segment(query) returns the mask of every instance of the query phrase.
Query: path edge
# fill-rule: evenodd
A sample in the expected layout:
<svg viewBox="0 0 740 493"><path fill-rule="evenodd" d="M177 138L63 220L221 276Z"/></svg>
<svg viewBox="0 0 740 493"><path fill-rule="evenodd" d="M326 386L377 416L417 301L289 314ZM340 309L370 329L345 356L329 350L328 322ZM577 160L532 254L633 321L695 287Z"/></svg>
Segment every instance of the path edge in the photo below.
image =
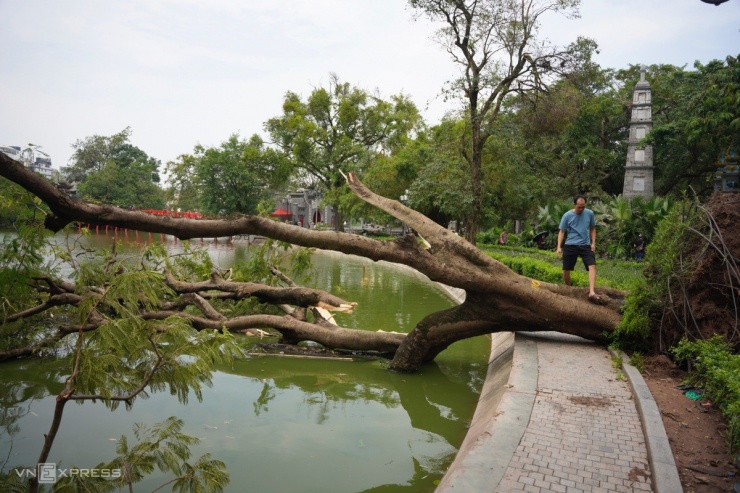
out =
<svg viewBox="0 0 740 493"><path fill-rule="evenodd" d="M621 368L629 382L641 422L646 444L651 471L652 486L655 493L682 493L683 490L672 450L664 426L658 406L643 377L637 368L629 363L629 357L623 352L610 347L609 352L621 362Z"/></svg>

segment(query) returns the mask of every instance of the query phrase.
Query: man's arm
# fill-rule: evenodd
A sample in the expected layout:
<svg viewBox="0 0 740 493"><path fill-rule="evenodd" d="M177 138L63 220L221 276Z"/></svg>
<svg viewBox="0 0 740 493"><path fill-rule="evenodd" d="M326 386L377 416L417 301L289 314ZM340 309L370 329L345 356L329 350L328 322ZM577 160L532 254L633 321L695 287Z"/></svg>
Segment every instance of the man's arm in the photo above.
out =
<svg viewBox="0 0 740 493"><path fill-rule="evenodd" d="M594 253L596 250L596 230L595 226L591 226L590 229L591 249Z"/></svg>
<svg viewBox="0 0 740 493"><path fill-rule="evenodd" d="M557 246L556 253L559 258L562 254L562 246L564 239L565 235L565 231L563 230L559 230L557 242Z"/></svg>

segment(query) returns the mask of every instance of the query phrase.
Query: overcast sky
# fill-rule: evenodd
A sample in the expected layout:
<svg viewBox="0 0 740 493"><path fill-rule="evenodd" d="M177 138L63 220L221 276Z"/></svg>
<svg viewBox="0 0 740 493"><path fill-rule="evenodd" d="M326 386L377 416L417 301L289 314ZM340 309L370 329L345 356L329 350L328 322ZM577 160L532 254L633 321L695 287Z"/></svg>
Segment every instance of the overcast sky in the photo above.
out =
<svg viewBox="0 0 740 493"><path fill-rule="evenodd" d="M109 136L131 126L133 144L165 163L193 150L194 145L217 146L235 132L245 138L255 133L263 134L264 121L279 114L286 90L308 96L313 88L327 85L331 71L341 80L386 97L403 92L415 102L429 123L437 123L450 106L438 97L441 86L457 73L457 67L431 38L435 26L414 19L404 0L0 0L0 145L41 145L57 169L67 164L75 141L95 134ZM601 51L595 60L603 67L626 68L631 64L667 63L691 68L696 60L702 63L740 54L740 0L732 0L718 7L695 0L582 0L581 19L567 20L553 15L543 18L543 29L553 41L564 44L582 35L596 39Z"/></svg>

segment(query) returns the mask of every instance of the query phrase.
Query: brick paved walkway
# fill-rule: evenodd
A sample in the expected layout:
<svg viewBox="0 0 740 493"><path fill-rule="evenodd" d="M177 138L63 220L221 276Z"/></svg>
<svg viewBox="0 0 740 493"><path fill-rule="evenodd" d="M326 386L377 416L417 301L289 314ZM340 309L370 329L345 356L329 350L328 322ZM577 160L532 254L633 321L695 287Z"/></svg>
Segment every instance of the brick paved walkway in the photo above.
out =
<svg viewBox="0 0 740 493"><path fill-rule="evenodd" d="M562 334L549 333L543 337L531 336L537 347L538 373L537 390L530 420L523 436L497 488L496 493L523 492L541 493L552 492L576 493L581 492L607 493L616 492L652 491L647 449L639 417L628 382L617 378L617 372L607 351L581 339Z"/></svg>

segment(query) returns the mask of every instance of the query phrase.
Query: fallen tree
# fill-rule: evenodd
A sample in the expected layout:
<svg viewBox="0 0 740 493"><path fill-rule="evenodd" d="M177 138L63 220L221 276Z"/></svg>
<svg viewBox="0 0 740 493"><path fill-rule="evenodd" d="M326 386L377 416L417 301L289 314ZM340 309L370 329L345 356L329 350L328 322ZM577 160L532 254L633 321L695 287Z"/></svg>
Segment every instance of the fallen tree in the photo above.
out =
<svg viewBox="0 0 740 493"><path fill-rule="evenodd" d="M465 290L466 298L463 304L428 315L407 335L390 332L372 332L341 328L332 324L325 310L350 310L353 304L323 292L290 285L281 288L245 283L230 283L216 275L204 283L181 283L170 275L164 280L178 298L152 311L142 310L141 317L150 319L165 318L174 313L183 314L183 306L196 306L203 316L187 315L193 327L200 330L226 327L232 331L259 327L276 329L288 342L315 341L329 348L370 349L394 353L390 368L397 371L412 372L458 340L498 331L557 331L599 341L615 329L621 318L618 312L626 293L608 288L597 289L604 301L603 305L588 303L585 289L542 282L518 275L465 240L397 201L377 195L363 185L353 173L347 176L348 186L358 197L408 225L424 239L423 243L410 234L393 241L383 241L348 233L307 229L256 216L217 220L203 220L157 216L110 206L87 203L65 194L47 180L0 153L0 175L16 183L42 200L50 208L43 224L55 232L76 221L172 235L182 240L243 235L260 235L299 246L329 250L406 265L415 269L434 281ZM215 293L221 297L255 297L283 308L286 315L258 315L229 318L214 310L207 298ZM49 296L27 314L61 303L75 304L75 285L43 279ZM59 327L59 334L95 329L97 317L91 316L83 325ZM308 321L305 310L314 311L314 320ZM34 347L14 349L31 353Z"/></svg>

